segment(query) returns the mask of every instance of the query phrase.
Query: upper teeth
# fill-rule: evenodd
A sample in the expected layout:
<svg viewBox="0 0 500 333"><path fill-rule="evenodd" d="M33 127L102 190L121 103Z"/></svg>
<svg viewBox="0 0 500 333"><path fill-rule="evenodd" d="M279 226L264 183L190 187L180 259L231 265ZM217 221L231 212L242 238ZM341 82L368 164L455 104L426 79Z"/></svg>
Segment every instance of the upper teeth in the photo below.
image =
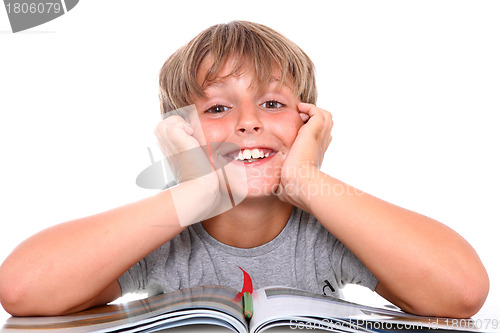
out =
<svg viewBox="0 0 500 333"><path fill-rule="evenodd" d="M238 155L235 159L242 160L246 160L260 158L268 157L269 153L264 154L264 152L263 151L256 148L254 149L245 149L240 151Z"/></svg>

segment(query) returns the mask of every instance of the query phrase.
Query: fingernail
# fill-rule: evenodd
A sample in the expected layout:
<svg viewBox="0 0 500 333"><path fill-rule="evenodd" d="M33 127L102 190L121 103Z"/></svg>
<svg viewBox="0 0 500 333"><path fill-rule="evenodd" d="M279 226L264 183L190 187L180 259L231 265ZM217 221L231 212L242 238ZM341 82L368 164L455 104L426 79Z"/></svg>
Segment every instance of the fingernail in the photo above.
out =
<svg viewBox="0 0 500 333"><path fill-rule="evenodd" d="M310 116L304 113L299 113L300 118L305 122L310 118Z"/></svg>

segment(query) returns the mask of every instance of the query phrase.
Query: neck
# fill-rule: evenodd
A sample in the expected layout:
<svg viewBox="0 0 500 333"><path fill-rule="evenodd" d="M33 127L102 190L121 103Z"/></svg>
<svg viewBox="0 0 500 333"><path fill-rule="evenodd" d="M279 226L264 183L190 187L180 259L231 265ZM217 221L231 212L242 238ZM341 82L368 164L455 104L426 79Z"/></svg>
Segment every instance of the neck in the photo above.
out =
<svg viewBox="0 0 500 333"><path fill-rule="evenodd" d="M283 229L289 220L293 206L280 200L276 197L268 198L250 199L246 199L238 205L227 212L206 220L202 222L203 227L212 237L221 242L228 245L241 248L250 248L262 245L274 239Z"/></svg>

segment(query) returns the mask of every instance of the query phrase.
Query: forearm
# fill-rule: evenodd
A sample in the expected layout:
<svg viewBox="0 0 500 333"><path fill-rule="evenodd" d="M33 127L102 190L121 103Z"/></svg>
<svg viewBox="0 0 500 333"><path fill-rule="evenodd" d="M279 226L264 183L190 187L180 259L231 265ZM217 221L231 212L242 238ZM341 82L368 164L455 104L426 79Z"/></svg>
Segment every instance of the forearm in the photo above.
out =
<svg viewBox="0 0 500 333"><path fill-rule="evenodd" d="M167 190L146 199L99 214L54 226L33 236L18 246L0 267L0 292L2 304L11 303L29 313L29 308L53 313L64 312L87 302L98 295L130 267L158 247L178 234L184 228L180 226L170 192Z"/></svg>
<svg viewBox="0 0 500 333"><path fill-rule="evenodd" d="M459 235L444 225L432 219L396 206L362 192L319 171L322 159L331 139L332 116L328 112L309 104L301 103L298 110L307 114L310 118L300 130L282 166L280 183L275 193L282 200L288 202L313 214L324 226L353 252L379 280L376 291L403 309L412 313L445 316L467 317L478 311L488 294L489 282L485 269L472 247Z"/></svg>
<svg viewBox="0 0 500 333"><path fill-rule="evenodd" d="M311 213L333 234L349 248L372 272L379 280L378 291L405 310L415 313L431 315L452 316L467 316L478 310L478 306L483 302L488 290L487 274L475 251L461 236L441 223L427 217L391 204L362 192L323 173L317 171L316 175L305 179L303 187L309 187L308 196Z"/></svg>

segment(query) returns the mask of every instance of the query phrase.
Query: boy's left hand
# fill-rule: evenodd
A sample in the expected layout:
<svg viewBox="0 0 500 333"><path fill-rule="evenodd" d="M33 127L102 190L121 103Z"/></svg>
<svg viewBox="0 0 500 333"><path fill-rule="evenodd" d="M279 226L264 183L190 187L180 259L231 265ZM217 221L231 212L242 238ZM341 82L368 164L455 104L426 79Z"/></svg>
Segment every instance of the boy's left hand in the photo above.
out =
<svg viewBox="0 0 500 333"><path fill-rule="evenodd" d="M299 103L297 107L299 112L299 115L305 123L298 132L297 136L284 161L282 166L280 183L275 192L280 199L291 203L304 210L309 211L307 196L309 190L307 187L307 181L319 174L319 170L323 160L324 155L332 139L331 132L333 125L332 116L329 112L308 103Z"/></svg>

